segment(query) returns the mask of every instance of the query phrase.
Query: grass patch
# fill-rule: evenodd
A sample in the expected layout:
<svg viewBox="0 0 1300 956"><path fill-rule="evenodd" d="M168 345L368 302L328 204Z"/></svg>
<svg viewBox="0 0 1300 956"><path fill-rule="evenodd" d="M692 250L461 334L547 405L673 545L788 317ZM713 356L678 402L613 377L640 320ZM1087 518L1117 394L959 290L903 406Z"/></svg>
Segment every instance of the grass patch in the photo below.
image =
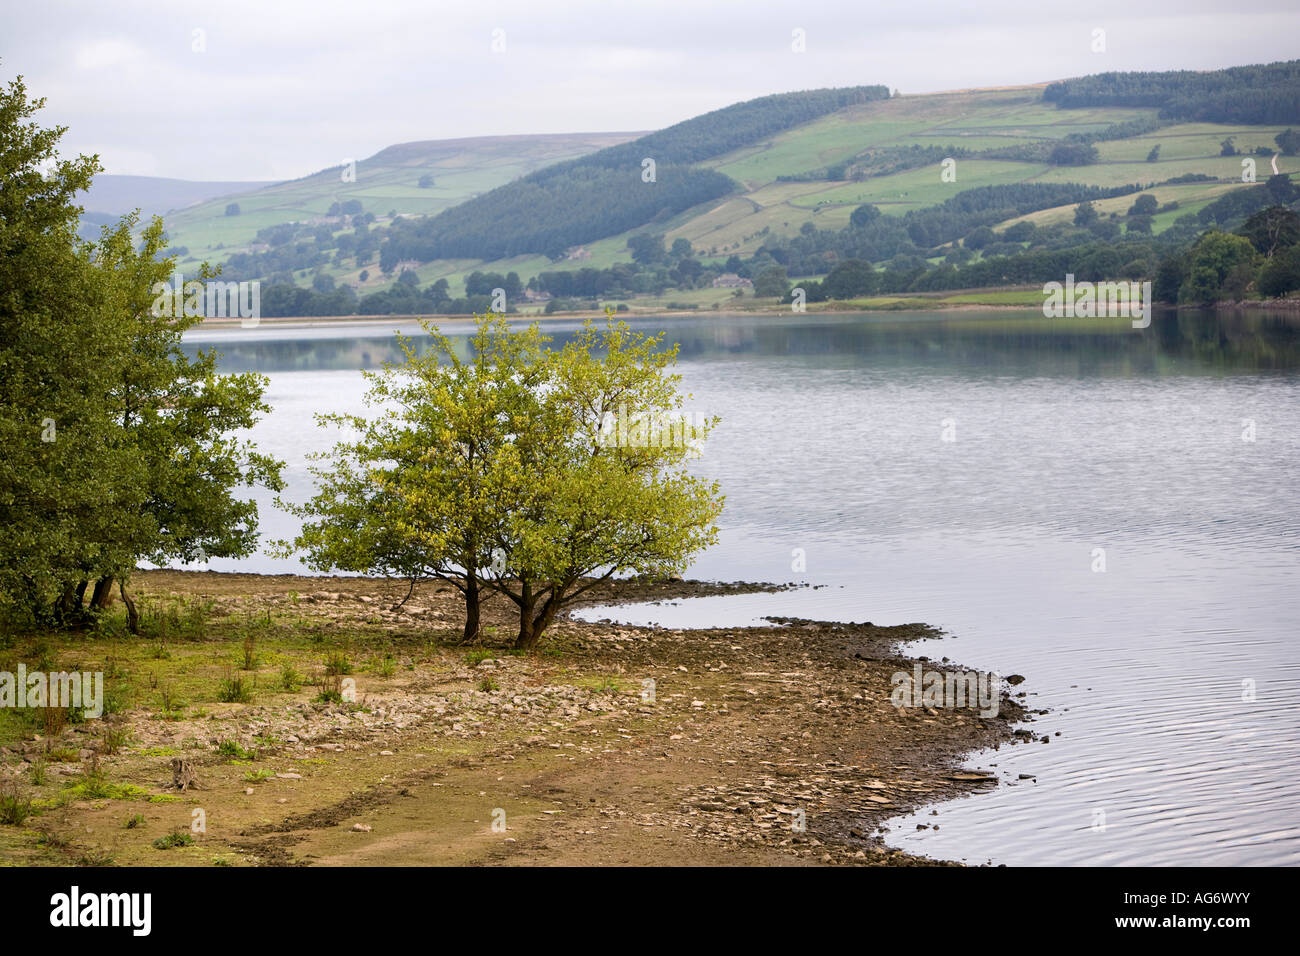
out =
<svg viewBox="0 0 1300 956"><path fill-rule="evenodd" d="M155 840L152 845L157 849L162 850L185 846L189 846L194 844L194 839L189 833L181 831L175 831Z"/></svg>
<svg viewBox="0 0 1300 956"><path fill-rule="evenodd" d="M236 741L232 739L226 739L221 741L216 747L217 753L222 756L228 759L247 760L256 760L256 753L245 749Z"/></svg>

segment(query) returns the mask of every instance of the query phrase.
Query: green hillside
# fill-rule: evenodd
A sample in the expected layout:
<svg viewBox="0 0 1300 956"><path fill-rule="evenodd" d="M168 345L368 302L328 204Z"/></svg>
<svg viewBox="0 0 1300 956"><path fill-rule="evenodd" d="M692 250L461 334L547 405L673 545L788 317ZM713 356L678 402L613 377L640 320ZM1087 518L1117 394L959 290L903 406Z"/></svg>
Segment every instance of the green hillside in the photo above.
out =
<svg viewBox="0 0 1300 956"><path fill-rule="evenodd" d="M666 246L688 241L695 266L686 274L665 261L654 278L613 284L617 293L709 305L731 298L732 290L712 288L707 279L757 255L767 263L783 244L810 246L807 236L845 230L855 209L867 205L909 226L915 245L908 253L938 263L974 223L1001 232L1019 221L1048 229L1072 224L1078 202L1089 198L1117 235L1139 227L1158 237L1232 192L1260 188L1273 172L1300 173L1300 157L1277 154L1275 139L1287 126L1258 125L1233 118L1246 108L1221 91L1208 101L1181 99L1178 113L1223 118L1224 122L1192 122L1168 115L1165 74L1117 74L1109 83L1079 86L1068 109L1044 98L1045 89L1077 89L1059 84L886 97L869 87L762 98L691 120L642 139L531 173L473 199L437 216L408 171L360 173L356 190L367 189L366 207L425 214L349 234L345 224L312 234L306 226L282 237L274 249L226 258L233 276L349 290L353 298L392 288L401 277L408 306L415 289L445 281L433 302L465 296L470 275L515 273L522 284L544 273L603 271L632 259L628 239L653 232ZM641 154L653 155L666 169L717 175L719 179L695 181L705 200L632 204ZM1056 205L1025 205L1024 195L1053 197L1052 191L1008 193L985 213L958 213L961 229L941 217L916 225L914 217L968 191L1040 185L1063 187ZM880 263L903 252L895 243L820 244ZM1142 223L1125 219L1138 189L1154 197L1158 209ZM197 207L185 213L194 220L193 233L236 229ZM262 226L285 219L265 189L252 207ZM318 175L308 211L322 216L341 191L325 189ZM1105 99L1111 86L1124 86L1124 97L1147 105L1091 105L1085 97ZM1291 83L1291 68L1244 68L1255 85L1270 75ZM829 266L808 272L807 248L791 257L791 275L821 275ZM1242 182L1243 159L1256 163L1257 184ZM670 180L662 196L690 196ZM1070 150L1089 153L1080 162L1060 158ZM180 242L184 234L180 217L169 225ZM368 306L381 311L398 308L375 299ZM985 257L973 243L965 256ZM955 177L942 175L949 157ZM463 169L466 181L482 170ZM1289 85L1278 98L1290 103Z"/></svg>
<svg viewBox="0 0 1300 956"><path fill-rule="evenodd" d="M333 204L355 200L382 225L394 211L399 215L431 215L541 168L633 139L639 133L579 133L571 134L484 137L413 142L395 145L356 163L355 182L344 182L342 165L306 177L202 203L167 215L165 221L172 244L189 250L182 260L221 262L255 242L259 229L325 217ZM232 201L239 205L239 215L227 216L225 210ZM420 187L423 175L432 178L432 184Z"/></svg>

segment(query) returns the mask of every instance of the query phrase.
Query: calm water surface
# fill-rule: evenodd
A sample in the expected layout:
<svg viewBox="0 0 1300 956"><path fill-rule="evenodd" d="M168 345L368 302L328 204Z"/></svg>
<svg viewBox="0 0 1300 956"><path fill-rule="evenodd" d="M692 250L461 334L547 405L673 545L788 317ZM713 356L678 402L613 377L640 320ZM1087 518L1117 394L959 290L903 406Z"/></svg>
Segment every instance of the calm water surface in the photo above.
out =
<svg viewBox="0 0 1300 956"><path fill-rule="evenodd" d="M901 820L889 838L899 847L947 858L1015 864L1294 864L1299 862L1300 602L1300 522L1294 504L1300 458L1300 324L1273 316L1159 316L1145 332L1106 322L1051 322L1020 312L829 317L708 317L633 322L678 340L691 409L723 417L696 468L721 482L728 497L719 544L698 560L691 574L707 579L796 581L824 587L592 612L592 616L679 626L733 625L777 615L883 623L930 622L949 634L908 651L1027 677L1028 703L1051 711L1029 726L1052 741L975 755L971 764L996 768L1003 783L995 790ZM265 449L288 461L289 497L302 501L312 489L303 456L332 444L332 435L311 423L314 411L361 410L362 369L396 357L389 326L209 330L192 333L187 342L223 351L223 369L264 371L274 412L254 432ZM212 561L218 570L301 571L300 565L259 556L243 562ZM270 537L293 534L293 522L264 503L264 527ZM1255 700L1243 700L1244 681L1253 682ZM920 818L940 830L914 830ZM558 336L573 326L547 325Z"/></svg>

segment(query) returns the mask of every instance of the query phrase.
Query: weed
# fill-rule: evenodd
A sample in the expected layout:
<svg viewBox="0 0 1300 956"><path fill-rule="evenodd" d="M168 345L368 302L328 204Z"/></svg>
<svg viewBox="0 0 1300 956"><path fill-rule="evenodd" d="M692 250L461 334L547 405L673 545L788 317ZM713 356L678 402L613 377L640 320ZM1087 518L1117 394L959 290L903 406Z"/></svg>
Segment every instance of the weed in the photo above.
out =
<svg viewBox="0 0 1300 956"><path fill-rule="evenodd" d="M102 737L102 744L105 753L111 755L115 754L126 745L130 738L129 728L122 726L105 726Z"/></svg>
<svg viewBox="0 0 1300 956"><path fill-rule="evenodd" d="M19 826L32 814L33 810L31 797L22 791L14 780L0 786L0 824Z"/></svg>
<svg viewBox="0 0 1300 956"><path fill-rule="evenodd" d="M112 866L115 861L114 851L106 847L94 846L84 849L78 860L78 865L84 867L105 867Z"/></svg>
<svg viewBox="0 0 1300 956"><path fill-rule="evenodd" d="M219 701L226 703L247 703L251 701L253 696L252 689L252 682L241 675L236 675L228 671L227 676L221 680L217 695Z"/></svg>
<svg viewBox="0 0 1300 956"><path fill-rule="evenodd" d="M219 742L216 748L218 754L229 759L248 760L252 760L256 759L256 752L245 750L236 740L230 739L226 739Z"/></svg>
<svg viewBox="0 0 1300 956"><path fill-rule="evenodd" d="M189 833L181 831L174 831L166 835L155 840L152 845L157 849L164 850L176 847L193 845L194 841L193 838Z"/></svg>

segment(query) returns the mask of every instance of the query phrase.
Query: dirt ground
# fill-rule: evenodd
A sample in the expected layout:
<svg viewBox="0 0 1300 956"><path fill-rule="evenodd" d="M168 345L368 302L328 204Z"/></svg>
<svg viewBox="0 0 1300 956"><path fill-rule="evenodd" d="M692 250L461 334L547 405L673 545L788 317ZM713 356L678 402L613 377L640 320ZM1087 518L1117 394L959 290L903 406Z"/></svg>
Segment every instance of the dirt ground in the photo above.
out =
<svg viewBox="0 0 1300 956"><path fill-rule="evenodd" d="M560 620L533 655L511 653L512 607L499 598L485 607L485 643L460 647L461 599L449 584L425 584L397 611L405 586L379 579L143 572L133 582L145 610L146 636L132 637L112 626L86 635L12 642L0 655L0 668L103 669L116 693L112 714L57 729L9 718L0 728L0 793L31 802L31 816L0 826L0 862L12 865L920 865L936 863L884 847L879 830L892 816L999 785L996 775L962 770L961 757L972 750L1032 740L1017 687L1006 689L997 718L982 718L973 708L898 709L889 702L892 673L913 668L901 645L935 633L921 623L894 627L795 621L762 628L671 630ZM591 593L589 603L665 599L755 589L753 585L621 582ZM197 786L177 789L173 761L187 760ZM229 700L232 680L244 683L244 699Z"/></svg>

